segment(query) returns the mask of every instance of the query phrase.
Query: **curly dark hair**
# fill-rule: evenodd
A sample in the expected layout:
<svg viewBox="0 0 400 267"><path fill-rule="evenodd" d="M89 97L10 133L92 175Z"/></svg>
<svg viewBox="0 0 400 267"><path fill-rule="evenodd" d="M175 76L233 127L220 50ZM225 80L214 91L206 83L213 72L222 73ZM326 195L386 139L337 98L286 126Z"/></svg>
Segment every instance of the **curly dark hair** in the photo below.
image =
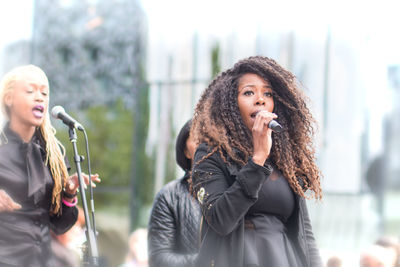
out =
<svg viewBox="0 0 400 267"><path fill-rule="evenodd" d="M274 106L274 111L278 116L279 122L285 130L278 134L273 134L273 144L270 155L270 159L286 177L292 189L299 195L304 197L307 190L313 191L313 198L322 199L322 191L320 183L321 174L315 162L315 150L313 144L314 130L313 126L315 122L306 104L306 98L300 89L299 84L293 74L282 67L272 59L266 57L254 56L237 62L234 67L223 72L213 80L209 86L203 93L196 107L191 130L197 144L204 143L213 148L201 161L215 153L219 153L225 162L232 161L240 166L245 165L251 157L253 152L252 133L245 125L240 113L238 103L238 87L239 79L245 74L251 73L258 75L271 84L273 90Z"/></svg>

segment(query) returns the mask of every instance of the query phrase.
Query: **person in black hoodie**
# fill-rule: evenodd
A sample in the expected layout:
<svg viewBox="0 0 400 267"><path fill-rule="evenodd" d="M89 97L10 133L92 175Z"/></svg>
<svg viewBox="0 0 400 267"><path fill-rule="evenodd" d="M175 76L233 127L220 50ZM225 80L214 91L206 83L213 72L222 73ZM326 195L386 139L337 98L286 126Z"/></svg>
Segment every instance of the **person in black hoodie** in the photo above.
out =
<svg viewBox="0 0 400 267"><path fill-rule="evenodd" d="M242 60L213 80L200 99L195 111L191 133L199 147L195 154L192 173L193 190L200 204L202 212L201 244L196 266L225 267L320 267L322 263L313 234L305 200L305 198L321 199L320 173L314 159L312 117L306 105L305 99L293 74L279 66L273 59L257 56ZM284 132L272 132L268 125L272 120L276 120L283 126Z"/></svg>
<svg viewBox="0 0 400 267"><path fill-rule="evenodd" d="M170 182L162 188L155 198L148 228L149 264L150 267L190 267L194 265L198 250L200 217L201 217L200 208L196 200L190 195L188 179L190 178L190 172L193 158L196 147L190 134L191 121L188 121L180 131L176 143L176 159L179 166L185 171L185 175L181 178Z"/></svg>

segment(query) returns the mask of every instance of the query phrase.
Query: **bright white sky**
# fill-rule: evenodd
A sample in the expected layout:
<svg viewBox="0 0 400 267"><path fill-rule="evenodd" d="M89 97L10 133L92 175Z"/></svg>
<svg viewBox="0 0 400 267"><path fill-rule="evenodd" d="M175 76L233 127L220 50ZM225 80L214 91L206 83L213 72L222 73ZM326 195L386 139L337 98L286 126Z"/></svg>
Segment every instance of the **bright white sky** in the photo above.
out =
<svg viewBox="0 0 400 267"><path fill-rule="evenodd" d="M378 38L394 40L386 44L390 47L391 43L400 44L398 30L399 26L398 13L400 9L400 1L392 0L375 1L361 0L306 0L300 1L294 0L171 0L141 0L148 16L151 34L167 34L171 38L177 38L184 33L193 32L193 29L215 35L223 34L235 30L245 37L246 32L257 30L253 26L262 23L275 29L302 29L325 30L328 24L335 31L345 36L364 35L368 33L374 34ZM6 44L15 40L29 38L31 32L33 4L34 0L0 0L0 49Z"/></svg>
<svg viewBox="0 0 400 267"><path fill-rule="evenodd" d="M24 39L28 39L31 34L32 17L33 5L33 0L2 0L0 3L0 46L2 47L6 44L17 40Z"/></svg>

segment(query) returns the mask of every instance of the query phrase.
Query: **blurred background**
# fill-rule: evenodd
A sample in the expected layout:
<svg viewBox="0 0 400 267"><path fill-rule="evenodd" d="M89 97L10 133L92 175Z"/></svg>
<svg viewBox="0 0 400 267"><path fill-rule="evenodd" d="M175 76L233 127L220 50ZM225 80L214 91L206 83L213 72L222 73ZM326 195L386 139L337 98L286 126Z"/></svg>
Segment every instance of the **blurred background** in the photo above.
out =
<svg viewBox="0 0 400 267"><path fill-rule="evenodd" d="M400 50L399 17L400 3L396 1L338 1L202 0L1 0L0 5L0 75L16 66L31 63L42 67L50 79L52 105L62 105L83 123L89 134L93 170L101 174L102 182L95 190L96 211L100 250L111 266L117 266L125 261L129 233L138 228L145 228L155 194L165 183L182 175L175 162L174 153L175 138L180 128L191 116L199 95L218 72L232 66L237 60L253 55L264 55L275 59L298 77L310 99L310 107L319 124L316 142L318 162L324 176L323 180L324 198L322 202L308 201L315 235L324 259L336 256L341 258L344 266L357 266L360 253L382 236L398 237L400 233ZM67 129L59 122L54 122L60 139L70 151ZM79 151L84 152L82 137Z"/></svg>

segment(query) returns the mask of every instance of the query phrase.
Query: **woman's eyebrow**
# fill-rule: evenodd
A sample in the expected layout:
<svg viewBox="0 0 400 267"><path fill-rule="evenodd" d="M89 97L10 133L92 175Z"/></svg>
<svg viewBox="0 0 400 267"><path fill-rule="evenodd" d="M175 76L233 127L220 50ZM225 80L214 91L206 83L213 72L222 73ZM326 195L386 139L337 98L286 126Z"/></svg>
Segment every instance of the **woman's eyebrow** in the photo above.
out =
<svg viewBox="0 0 400 267"><path fill-rule="evenodd" d="M43 89L48 89L48 86L44 84L41 85L36 83L28 83L28 85L29 85L36 88Z"/></svg>
<svg viewBox="0 0 400 267"><path fill-rule="evenodd" d="M242 89L246 88L247 87L257 87L257 85L253 84L247 84L243 86ZM261 86L268 89L272 89L272 86L268 84L264 84L266 85Z"/></svg>

